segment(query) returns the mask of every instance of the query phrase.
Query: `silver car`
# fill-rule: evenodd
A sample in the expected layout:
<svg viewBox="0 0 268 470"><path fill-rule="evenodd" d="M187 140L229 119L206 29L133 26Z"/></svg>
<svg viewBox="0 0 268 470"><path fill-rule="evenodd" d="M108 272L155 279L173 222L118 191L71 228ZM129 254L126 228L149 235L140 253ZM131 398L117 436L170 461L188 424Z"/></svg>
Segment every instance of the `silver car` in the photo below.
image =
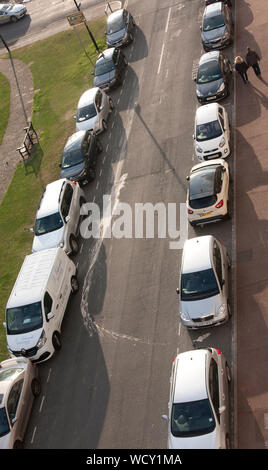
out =
<svg viewBox="0 0 268 470"><path fill-rule="evenodd" d="M4 4L0 6L0 24L9 23L7 22L12 22L14 23L25 16L27 12L27 10L25 6L18 4Z"/></svg>
<svg viewBox="0 0 268 470"><path fill-rule="evenodd" d="M108 96L105 91L102 90L98 87L93 87L83 93L79 100L77 108L77 113L75 117L76 121L76 131L84 130L88 130L98 134L108 129L108 118L110 113L114 108L114 104L111 97Z"/></svg>
<svg viewBox="0 0 268 470"><path fill-rule="evenodd" d="M230 369L222 352L214 348L207 348L184 352L179 354L174 358L170 382L170 395L168 407L169 414L162 417L168 421L168 449L222 449L231 447L230 430L229 385L231 378Z"/></svg>
<svg viewBox="0 0 268 470"><path fill-rule="evenodd" d="M182 324L189 328L194 329L213 326L220 325L226 322L231 314L228 298L228 270L230 267L230 261L225 247L214 237L209 235L189 239L184 243L182 258L180 278L180 288L176 290L180 297L180 316Z"/></svg>
<svg viewBox="0 0 268 470"><path fill-rule="evenodd" d="M35 397L39 395L41 390L37 366L30 361L24 358L13 358L1 362L0 367L0 449L23 448L23 441L33 402Z"/></svg>

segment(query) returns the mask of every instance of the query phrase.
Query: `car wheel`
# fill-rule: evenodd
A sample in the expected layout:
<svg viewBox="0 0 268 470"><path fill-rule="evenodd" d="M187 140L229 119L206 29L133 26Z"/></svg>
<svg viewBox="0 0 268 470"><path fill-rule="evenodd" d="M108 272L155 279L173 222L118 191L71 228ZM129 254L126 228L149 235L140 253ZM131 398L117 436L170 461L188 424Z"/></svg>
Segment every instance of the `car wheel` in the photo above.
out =
<svg viewBox="0 0 268 470"><path fill-rule="evenodd" d="M14 442L13 449L24 449L23 442L21 440L18 439Z"/></svg>
<svg viewBox="0 0 268 470"><path fill-rule="evenodd" d="M228 383L232 382L231 381L231 372L229 367L227 363L226 364L226 374Z"/></svg>
<svg viewBox="0 0 268 470"><path fill-rule="evenodd" d="M40 395L41 391L41 384L39 379L38 378L34 378L31 383L31 390L34 397L38 397Z"/></svg>
<svg viewBox="0 0 268 470"><path fill-rule="evenodd" d="M89 169L89 173L88 171L89 179L92 181L95 179L96 175L95 169L92 167L90 168Z"/></svg>
<svg viewBox="0 0 268 470"><path fill-rule="evenodd" d="M19 19L15 16L11 16L10 20L12 23L16 23L18 20Z"/></svg>
<svg viewBox="0 0 268 470"><path fill-rule="evenodd" d="M111 97L110 96L109 101L110 111L113 111L114 109L114 103Z"/></svg>
<svg viewBox="0 0 268 470"><path fill-rule="evenodd" d="M232 315L232 312L231 307L229 301L227 301L227 307L228 315L228 319L230 319Z"/></svg>
<svg viewBox="0 0 268 470"><path fill-rule="evenodd" d="M102 122L102 127L103 131L106 131L108 127L107 121L103 119Z"/></svg>
<svg viewBox="0 0 268 470"><path fill-rule="evenodd" d="M71 290L72 294L76 294L77 293L79 289L79 285L78 281L77 276L72 276L71 279Z"/></svg>
<svg viewBox="0 0 268 470"><path fill-rule="evenodd" d="M52 344L55 350L55 351L59 351L60 350L62 345L60 333L57 331L55 331L52 336Z"/></svg>
<svg viewBox="0 0 268 470"><path fill-rule="evenodd" d="M227 434L225 438L225 441L226 449L231 449L231 444L229 435Z"/></svg>
<svg viewBox="0 0 268 470"><path fill-rule="evenodd" d="M79 245L77 240L75 236L73 235L71 235L69 243L70 243L71 252L72 254L76 254L77 253L79 249Z"/></svg>
<svg viewBox="0 0 268 470"><path fill-rule="evenodd" d="M98 153L101 153L103 150L103 146L100 140L98 138L97 143L97 147Z"/></svg>

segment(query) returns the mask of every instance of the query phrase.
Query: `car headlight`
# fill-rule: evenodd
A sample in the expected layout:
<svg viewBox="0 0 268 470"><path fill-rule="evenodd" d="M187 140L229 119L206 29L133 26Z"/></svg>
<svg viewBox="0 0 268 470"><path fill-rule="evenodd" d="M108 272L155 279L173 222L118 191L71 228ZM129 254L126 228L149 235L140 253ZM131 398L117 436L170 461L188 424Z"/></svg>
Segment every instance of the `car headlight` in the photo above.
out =
<svg viewBox="0 0 268 470"><path fill-rule="evenodd" d="M45 334L45 333L44 329L38 341L36 346L38 350L39 349L42 348L45 344L47 340L47 338Z"/></svg>
<svg viewBox="0 0 268 470"><path fill-rule="evenodd" d="M201 147L197 146L196 147L196 151L200 153L204 152L203 151Z"/></svg>
<svg viewBox="0 0 268 470"><path fill-rule="evenodd" d="M225 87L225 85L223 82L222 85L219 87L218 92L220 92L224 91Z"/></svg>
<svg viewBox="0 0 268 470"><path fill-rule="evenodd" d="M185 312L180 312L180 316L183 321L190 321L190 319L189 315Z"/></svg>
<svg viewBox="0 0 268 470"><path fill-rule="evenodd" d="M216 316L221 316L225 314L227 310L227 305L225 304L221 304L217 309Z"/></svg>
<svg viewBox="0 0 268 470"><path fill-rule="evenodd" d="M200 97L203 95L201 93L197 88L196 93L198 97Z"/></svg>
<svg viewBox="0 0 268 470"><path fill-rule="evenodd" d="M225 145L225 141L226 142L224 137L223 137L220 142L219 145L219 147L223 147Z"/></svg>
<svg viewBox="0 0 268 470"><path fill-rule="evenodd" d="M222 40L229 39L230 35L229 32L227 32L225 33L224 34L222 37Z"/></svg>

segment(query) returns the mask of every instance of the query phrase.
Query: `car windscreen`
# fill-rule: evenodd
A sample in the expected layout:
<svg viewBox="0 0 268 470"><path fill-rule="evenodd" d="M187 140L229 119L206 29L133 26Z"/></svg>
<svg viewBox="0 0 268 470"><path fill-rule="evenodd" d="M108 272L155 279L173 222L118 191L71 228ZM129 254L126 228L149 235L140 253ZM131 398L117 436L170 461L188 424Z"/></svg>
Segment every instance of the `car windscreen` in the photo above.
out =
<svg viewBox="0 0 268 470"><path fill-rule="evenodd" d="M220 28L225 26L225 20L223 15L221 14L218 15L209 17L207 15L204 19L203 24L203 31L205 32Z"/></svg>
<svg viewBox="0 0 268 470"><path fill-rule="evenodd" d="M55 213L49 215L45 217L39 218L36 219L34 228L34 232L36 236L39 236L58 230L63 227L63 221L61 216L59 212L55 212Z"/></svg>
<svg viewBox="0 0 268 470"><path fill-rule="evenodd" d="M208 269L190 273L186 273L182 274L181 279L181 301L190 301L201 300L219 294L219 290L218 286L213 269Z"/></svg>
<svg viewBox="0 0 268 470"><path fill-rule="evenodd" d="M107 34L113 34L125 28L125 23L124 25L123 18L121 17L119 18L115 19L117 20L109 21L107 24Z"/></svg>
<svg viewBox="0 0 268 470"><path fill-rule="evenodd" d="M222 75L220 67L218 61L214 60L212 60L212 61L201 64L198 70L197 81L198 84L203 84L211 82L219 79L222 78Z"/></svg>
<svg viewBox="0 0 268 470"><path fill-rule="evenodd" d="M104 60L96 64L94 73L96 77L97 76L104 75L104 74L109 73L114 70L114 64L112 60Z"/></svg>
<svg viewBox="0 0 268 470"><path fill-rule="evenodd" d="M81 148L80 148L70 151L66 151L63 153L61 169L62 168L64 169L72 167L84 162L84 157Z"/></svg>
<svg viewBox="0 0 268 470"><path fill-rule="evenodd" d="M6 313L7 335L14 335L26 333L37 329L42 328L43 323L42 310L41 302L37 302L25 305L17 307L7 309Z"/></svg>
<svg viewBox="0 0 268 470"><path fill-rule="evenodd" d="M92 103L88 105L78 109L77 112L76 121L78 122L82 122L92 118L96 116L97 114L97 112L94 103Z"/></svg>
<svg viewBox="0 0 268 470"><path fill-rule="evenodd" d="M222 129L218 120L216 120L203 124L197 125L196 128L196 140L199 142L205 141L217 138L221 136L222 134Z"/></svg>
<svg viewBox="0 0 268 470"><path fill-rule="evenodd" d="M208 398L200 400L182 403L175 403L172 408L171 423L171 431L174 437L190 437L202 435L210 433L215 429L215 421L209 400Z"/></svg>
<svg viewBox="0 0 268 470"><path fill-rule="evenodd" d="M10 430L7 416L6 411L4 407L3 407L1 408L0 409L0 438L4 436L10 432ZM1 394L0 397L1 399Z"/></svg>

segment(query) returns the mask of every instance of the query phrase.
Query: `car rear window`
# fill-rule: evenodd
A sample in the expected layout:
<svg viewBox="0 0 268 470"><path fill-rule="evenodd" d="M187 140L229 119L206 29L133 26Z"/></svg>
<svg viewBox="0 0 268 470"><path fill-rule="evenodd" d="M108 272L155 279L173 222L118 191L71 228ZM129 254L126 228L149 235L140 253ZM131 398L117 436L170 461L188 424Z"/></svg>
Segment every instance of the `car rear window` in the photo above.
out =
<svg viewBox="0 0 268 470"><path fill-rule="evenodd" d="M190 437L202 435L212 432L215 428L215 421L209 400L210 399L201 399L203 400L192 401L183 403L173 404L171 420L171 432L176 437Z"/></svg>
<svg viewBox="0 0 268 470"><path fill-rule="evenodd" d="M223 77L222 76L221 70L219 64L217 60L212 60L209 62L207 62L200 65L198 70L197 81L198 84L202 84L211 82L217 80L218 80Z"/></svg>
<svg viewBox="0 0 268 470"><path fill-rule="evenodd" d="M213 16L206 16L204 17L203 26L203 30L204 32L209 31L220 28L225 26L225 20L223 15L221 14Z"/></svg>

